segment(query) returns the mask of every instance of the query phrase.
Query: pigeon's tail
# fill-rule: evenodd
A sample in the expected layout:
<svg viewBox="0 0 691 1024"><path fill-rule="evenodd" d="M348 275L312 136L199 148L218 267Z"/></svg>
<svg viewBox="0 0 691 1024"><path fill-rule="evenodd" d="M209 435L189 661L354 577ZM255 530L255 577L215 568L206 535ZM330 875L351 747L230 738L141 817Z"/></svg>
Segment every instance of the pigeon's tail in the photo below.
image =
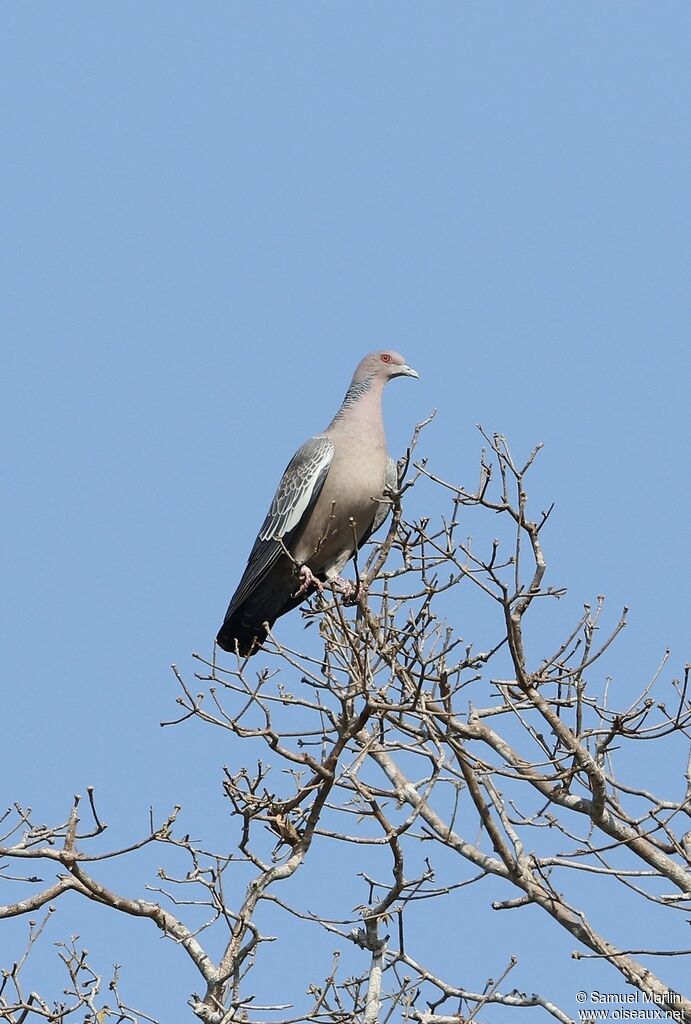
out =
<svg viewBox="0 0 691 1024"><path fill-rule="evenodd" d="M254 623L242 620L241 616L242 608L238 613L226 619L217 634L216 641L221 648L226 651L239 654L243 658L255 653L262 645L267 637L267 622L269 627L274 623L269 620L265 620L261 623Z"/></svg>
<svg viewBox="0 0 691 1024"><path fill-rule="evenodd" d="M268 631L277 619L301 603L309 594L305 592L296 596L299 583L292 573L286 578L272 580L273 585L264 585L252 594L237 607L233 607L232 601L216 639L220 647L227 651L246 657L256 653L266 640Z"/></svg>

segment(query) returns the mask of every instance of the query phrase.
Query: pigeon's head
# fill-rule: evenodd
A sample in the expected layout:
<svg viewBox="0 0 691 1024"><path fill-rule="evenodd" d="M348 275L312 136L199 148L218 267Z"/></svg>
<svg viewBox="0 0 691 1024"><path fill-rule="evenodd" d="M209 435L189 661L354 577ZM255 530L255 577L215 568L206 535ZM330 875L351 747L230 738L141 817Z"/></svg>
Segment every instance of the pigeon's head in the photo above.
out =
<svg viewBox="0 0 691 1024"><path fill-rule="evenodd" d="M399 376L419 377L418 373L406 363L405 359L397 352L390 350L380 350L369 354L360 362L355 372L353 383L363 383L375 380L384 384L389 380Z"/></svg>

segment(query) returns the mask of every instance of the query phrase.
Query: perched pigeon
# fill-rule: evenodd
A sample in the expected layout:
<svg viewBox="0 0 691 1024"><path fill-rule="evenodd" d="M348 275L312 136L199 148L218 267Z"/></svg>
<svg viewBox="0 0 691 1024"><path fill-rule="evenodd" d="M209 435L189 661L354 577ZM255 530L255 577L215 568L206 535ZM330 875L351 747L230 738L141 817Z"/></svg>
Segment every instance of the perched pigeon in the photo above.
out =
<svg viewBox="0 0 691 1024"><path fill-rule="evenodd" d="M216 640L223 649L245 656L255 653L266 639L268 627L279 617L298 605L325 581L340 581L339 574L352 555L385 520L390 506L383 493L387 487L396 487L396 465L387 455L381 405L382 392L387 381L398 376L419 377L400 355L390 350L371 353L359 363L339 411L324 432L311 438L296 452L285 471L249 557L245 571L232 598Z"/></svg>

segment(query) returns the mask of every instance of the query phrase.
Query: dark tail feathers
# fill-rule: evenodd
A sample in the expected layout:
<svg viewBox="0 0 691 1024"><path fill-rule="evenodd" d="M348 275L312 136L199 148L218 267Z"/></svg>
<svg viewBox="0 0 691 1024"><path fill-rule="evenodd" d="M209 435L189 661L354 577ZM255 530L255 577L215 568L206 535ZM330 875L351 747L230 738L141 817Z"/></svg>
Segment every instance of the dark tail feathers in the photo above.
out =
<svg viewBox="0 0 691 1024"><path fill-rule="evenodd" d="M226 651L239 654L243 658L255 653L262 645L266 639L267 633L266 624L242 621L243 606L237 612L226 618L217 635L216 641L221 648ZM263 620L271 626L275 620Z"/></svg>
<svg viewBox="0 0 691 1024"><path fill-rule="evenodd" d="M237 653L242 657L250 656L258 651L267 638L267 622L270 629L278 618L303 602L309 594L305 592L296 598L295 591L298 585L292 573L288 580L275 581L280 585L269 586L265 584L258 592L247 599L237 608L229 607L226 617L216 639L220 647L232 653Z"/></svg>

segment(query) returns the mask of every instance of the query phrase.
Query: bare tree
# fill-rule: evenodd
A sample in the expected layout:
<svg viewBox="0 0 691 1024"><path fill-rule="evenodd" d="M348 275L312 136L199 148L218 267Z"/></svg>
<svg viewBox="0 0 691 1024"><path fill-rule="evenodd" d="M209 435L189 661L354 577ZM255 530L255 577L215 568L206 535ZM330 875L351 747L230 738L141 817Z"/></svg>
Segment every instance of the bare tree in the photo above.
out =
<svg viewBox="0 0 691 1024"><path fill-rule="evenodd" d="M177 671L179 724L192 719L230 734L238 767L224 768L222 782L236 828L236 846L216 852L181 832L178 808L121 849L90 853L90 842L105 832L91 789L59 825L39 826L19 803L4 814L0 851L0 880L24 894L0 908L0 917L32 916L27 948L5 967L0 984L0 1021L154 1020L120 999L117 968L107 984L74 941L58 948L68 983L59 1001L24 985L28 956L59 899L70 891L114 911L151 920L189 959L200 979L190 1009L205 1024L411 1020L427 1024L492 1020L499 1007L534 1007L561 1022L572 1021L575 1006L560 1007L551 992L527 993L511 987L510 976L521 949L486 982L474 988L462 970L447 978L417 938L415 920L420 905L444 927L444 906L461 889L484 886L485 905L499 913L483 927L495 929L502 914L538 910L548 924L569 936L587 990L592 961L610 964L613 990L637 992L669 1019L691 1022L691 994L675 990L656 965L691 954L691 950L667 945L672 924L688 913L691 899L691 777L688 678L666 680L667 656L639 694L618 707L600 661L624 627L626 611L603 633L604 599L587 606L550 646L538 609L565 591L549 583L542 537L551 511L530 512L525 482L540 448L519 464L502 436L485 434L476 491L442 479L413 458L422 424L402 462L386 539L360 553L358 598L352 606L326 590L303 613L314 634L298 652L272 636L264 654L251 661L202 659L194 686ZM318 977L315 956L304 956L303 1005L252 987L268 942L289 943L297 926L313 928L315 951L326 936L334 951L326 976ZM332 903L359 883L362 905L335 915L291 899L290 880L326 859L334 865ZM144 895L126 895L100 880L105 861L129 856L153 846L160 860L186 865L183 871L162 867ZM625 946L605 927L584 879L616 907L620 892L640 902L646 940ZM404 520L401 499L423 485L444 498L446 511L437 519ZM654 794L645 782L651 756L666 758L670 793ZM478 647L458 634L462 621L472 621L487 642ZM267 911L278 936L264 932ZM474 523L479 541L466 539Z"/></svg>

